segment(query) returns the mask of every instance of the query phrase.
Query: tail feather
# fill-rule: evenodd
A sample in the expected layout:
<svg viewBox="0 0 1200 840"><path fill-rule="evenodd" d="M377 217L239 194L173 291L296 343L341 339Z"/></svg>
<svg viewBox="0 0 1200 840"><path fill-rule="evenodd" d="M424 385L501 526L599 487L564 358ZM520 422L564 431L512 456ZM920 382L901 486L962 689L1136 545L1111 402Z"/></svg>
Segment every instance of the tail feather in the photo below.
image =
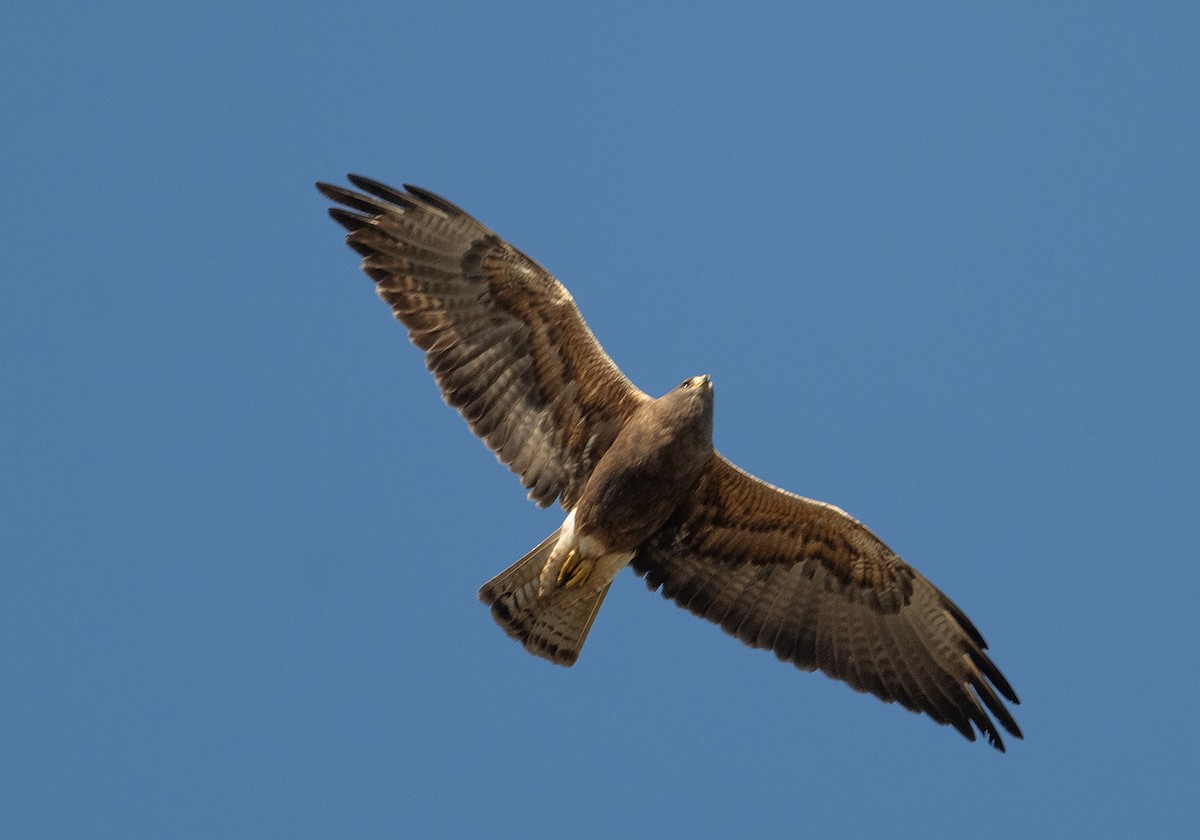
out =
<svg viewBox="0 0 1200 840"><path fill-rule="evenodd" d="M554 588L539 596L539 576L559 537L557 530L531 551L480 589L479 598L490 606L493 618L508 635L522 643L527 651L561 665L570 666L576 662L597 613L611 585L606 583L601 589L581 588Z"/></svg>

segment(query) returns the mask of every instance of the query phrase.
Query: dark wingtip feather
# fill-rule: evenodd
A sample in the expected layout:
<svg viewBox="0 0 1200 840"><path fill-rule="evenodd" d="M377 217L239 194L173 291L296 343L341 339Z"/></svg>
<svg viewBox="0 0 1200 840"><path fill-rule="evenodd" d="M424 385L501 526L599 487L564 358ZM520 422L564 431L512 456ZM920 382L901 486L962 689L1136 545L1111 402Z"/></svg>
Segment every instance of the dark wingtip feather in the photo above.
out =
<svg viewBox="0 0 1200 840"><path fill-rule="evenodd" d="M371 218L344 209L340 207L333 207L328 209L329 216L340 225L349 231L353 232L369 225L371 221Z"/></svg>
<svg viewBox="0 0 1200 840"><path fill-rule="evenodd" d="M977 656L972 651L972 659L978 668L1004 697L1015 705L1019 705L1020 701L1012 687L999 669L986 654L979 652Z"/></svg>
<svg viewBox="0 0 1200 840"><path fill-rule="evenodd" d="M412 197L376 180L358 174L350 173L346 177L352 184L367 193L383 200L402 207L414 207Z"/></svg>
<svg viewBox="0 0 1200 840"><path fill-rule="evenodd" d="M981 699L991 713L1008 732L1019 739L1023 738L1020 728L1011 714L996 695L989 684L984 679L973 679L972 684L977 696Z"/></svg>
<svg viewBox="0 0 1200 840"><path fill-rule="evenodd" d="M326 185L321 191L326 197L335 202L349 208L373 217L385 214L393 210L392 206L373 197L367 196L333 185Z"/></svg>
<svg viewBox="0 0 1200 840"><path fill-rule="evenodd" d="M976 741L977 737L975 731L966 718L957 715L948 717L947 722L967 740L971 742Z"/></svg>
<svg viewBox="0 0 1200 840"><path fill-rule="evenodd" d="M409 193L424 202L442 211L452 215L463 215L463 211L455 205L442 197L432 192L417 186L405 183L404 187Z"/></svg>

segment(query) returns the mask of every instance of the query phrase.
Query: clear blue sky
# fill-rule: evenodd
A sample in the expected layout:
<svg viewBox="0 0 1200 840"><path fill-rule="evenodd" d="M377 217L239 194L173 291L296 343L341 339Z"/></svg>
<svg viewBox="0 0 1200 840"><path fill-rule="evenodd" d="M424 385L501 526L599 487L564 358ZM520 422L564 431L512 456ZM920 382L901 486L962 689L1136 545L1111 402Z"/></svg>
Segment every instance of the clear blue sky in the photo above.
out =
<svg viewBox="0 0 1200 840"><path fill-rule="evenodd" d="M0 281L0 835L13 838L970 836L978 838L1192 836L1198 822L1197 517L1200 510L1200 13L1195 3L830 4L543 4L65 4L15 6L0 33L4 266ZM350 172L424 185L460 203L563 279L609 353L643 389L657 394L702 371L716 380L717 446L747 471L851 511L967 609L1024 702L1015 712L1028 737L1004 754L742 645L648 591L631 573L618 580L577 667L566 671L529 656L494 627L475 589L557 526L559 513L537 509L449 408L347 248L311 183Z"/></svg>

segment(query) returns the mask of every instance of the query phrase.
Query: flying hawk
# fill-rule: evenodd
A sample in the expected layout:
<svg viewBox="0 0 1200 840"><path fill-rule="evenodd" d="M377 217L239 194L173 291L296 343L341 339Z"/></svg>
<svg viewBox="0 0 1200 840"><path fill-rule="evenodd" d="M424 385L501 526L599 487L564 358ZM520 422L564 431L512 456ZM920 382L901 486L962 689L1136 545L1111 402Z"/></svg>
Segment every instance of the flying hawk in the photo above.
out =
<svg viewBox="0 0 1200 840"><path fill-rule="evenodd" d="M1011 686L985 652L986 642L963 611L859 522L835 506L791 494L742 471L712 449L713 385L708 376L693 376L662 397L652 398L634 386L603 351L563 285L531 259L452 203L409 184L401 191L364 177L349 175L358 192L322 182L317 188L335 204L329 215L350 232L345 241L363 257L361 266L425 356L446 400L522 482L539 506L559 501L568 514L560 528L479 591L498 624L530 652L563 666L573 665L615 575L627 565L665 596L743 640L803 669L821 672L952 727L973 742L977 728L997 750L1005 750L997 725L1019 739L1021 731L1000 697L1019 703Z"/></svg>

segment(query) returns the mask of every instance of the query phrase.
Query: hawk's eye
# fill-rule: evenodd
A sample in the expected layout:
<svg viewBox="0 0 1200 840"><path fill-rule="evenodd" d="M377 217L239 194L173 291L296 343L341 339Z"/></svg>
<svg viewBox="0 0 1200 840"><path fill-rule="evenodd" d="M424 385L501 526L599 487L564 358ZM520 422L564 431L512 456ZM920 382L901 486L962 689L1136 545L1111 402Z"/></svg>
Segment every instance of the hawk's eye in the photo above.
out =
<svg viewBox="0 0 1200 840"><path fill-rule="evenodd" d="M692 386L692 381L690 378L684 380L679 387L686 388Z"/></svg>

